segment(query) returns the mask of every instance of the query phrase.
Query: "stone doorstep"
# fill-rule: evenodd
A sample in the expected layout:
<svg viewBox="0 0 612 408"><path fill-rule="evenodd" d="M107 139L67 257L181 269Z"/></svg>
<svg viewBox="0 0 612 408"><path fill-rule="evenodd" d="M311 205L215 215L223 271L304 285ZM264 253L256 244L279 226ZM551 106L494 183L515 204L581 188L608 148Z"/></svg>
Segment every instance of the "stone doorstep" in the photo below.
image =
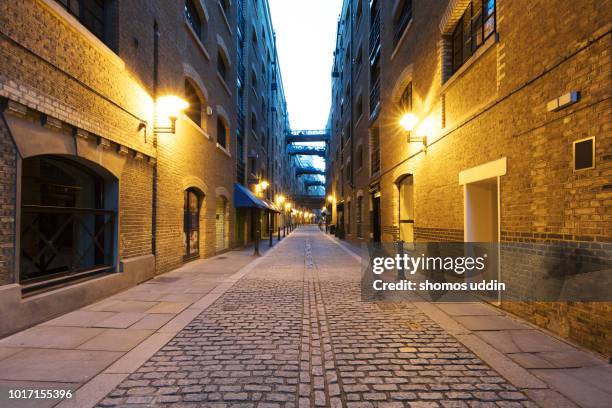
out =
<svg viewBox="0 0 612 408"><path fill-rule="evenodd" d="M612 368L602 358L568 343L564 340L541 330L541 328L485 303L459 303L455 304L445 303L438 304L425 302L413 302L420 310L516 387L520 389L542 407L549 408L599 407L608 408L612 399ZM361 258L351 246L330 237L326 233L327 238L342 248L357 261L361 263Z"/></svg>
<svg viewBox="0 0 612 408"><path fill-rule="evenodd" d="M273 247L266 250L262 257L254 259L232 274L220 279L218 284L198 300L178 310L174 317L133 348L104 369L100 371L76 390L72 399L60 402L55 408L83 408L92 407L114 389L131 373L135 371L173 338L195 318L211 305L239 280L255 268L265 256L274 252L284 241L282 241ZM153 316L156 314L148 314L147 316ZM147 317L143 317L137 324Z"/></svg>

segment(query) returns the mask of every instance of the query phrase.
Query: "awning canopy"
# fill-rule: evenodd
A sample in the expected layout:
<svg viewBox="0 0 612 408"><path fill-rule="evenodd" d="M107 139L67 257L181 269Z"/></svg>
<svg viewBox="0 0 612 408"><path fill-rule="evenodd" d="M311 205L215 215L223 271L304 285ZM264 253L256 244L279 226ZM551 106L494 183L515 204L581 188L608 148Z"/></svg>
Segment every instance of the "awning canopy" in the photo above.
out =
<svg viewBox="0 0 612 408"><path fill-rule="evenodd" d="M237 208L258 208L274 212L281 212L274 204L267 200L260 198L256 196L249 190L241 184L235 183L234 186L234 206Z"/></svg>

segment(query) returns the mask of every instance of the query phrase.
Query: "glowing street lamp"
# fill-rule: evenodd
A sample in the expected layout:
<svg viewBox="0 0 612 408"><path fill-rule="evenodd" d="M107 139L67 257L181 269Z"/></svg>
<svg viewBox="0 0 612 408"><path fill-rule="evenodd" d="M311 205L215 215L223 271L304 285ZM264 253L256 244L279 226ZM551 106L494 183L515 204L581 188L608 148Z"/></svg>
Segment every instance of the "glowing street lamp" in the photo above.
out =
<svg viewBox="0 0 612 408"><path fill-rule="evenodd" d="M419 120L417 116L411 113L405 113L400 119L399 124L408 132L412 132L419 123ZM409 136L408 142L410 143L419 142L423 144L423 151L425 151L427 147L427 134L425 134L429 132L428 126L425 126L425 121L419 127L419 131L417 132L419 137L415 137Z"/></svg>
<svg viewBox="0 0 612 408"><path fill-rule="evenodd" d="M334 202L333 201L333 197L330 193L327 197L327 201L330 203Z"/></svg>
<svg viewBox="0 0 612 408"><path fill-rule="evenodd" d="M264 180L260 182L260 185L262 190L265 190L269 187L269 183L266 181Z"/></svg>
<svg viewBox="0 0 612 408"><path fill-rule="evenodd" d="M176 130L176 122L182 111L188 108L189 106L188 102L174 95L167 95L157 99L155 106L156 110L156 120L167 120L170 122L170 126L163 127L155 126L154 129L154 133L169 133L174 134Z"/></svg>

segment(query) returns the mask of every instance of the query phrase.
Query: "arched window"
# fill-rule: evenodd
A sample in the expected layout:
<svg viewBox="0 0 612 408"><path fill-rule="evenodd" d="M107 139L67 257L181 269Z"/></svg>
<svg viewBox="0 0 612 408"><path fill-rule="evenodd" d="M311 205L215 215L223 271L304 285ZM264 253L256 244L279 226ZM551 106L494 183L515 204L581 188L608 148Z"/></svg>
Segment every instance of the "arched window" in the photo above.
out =
<svg viewBox="0 0 612 408"><path fill-rule="evenodd" d="M205 26L200 11L193 0L185 0L185 6L184 10L185 18L199 39L202 41L204 40L205 32Z"/></svg>
<svg viewBox="0 0 612 408"><path fill-rule="evenodd" d="M412 82L409 82L404 89L400 98L399 102L399 106L402 112L402 113L411 112L412 112Z"/></svg>
<svg viewBox="0 0 612 408"><path fill-rule="evenodd" d="M192 188L190 188L184 191L184 228L183 243L184 248L183 255L185 260L190 260L198 257L199 255L200 230L199 225L201 202L201 196L198 191Z"/></svg>
<svg viewBox="0 0 612 408"><path fill-rule="evenodd" d="M217 120L217 143L221 146L225 148L227 147L227 134L228 132L227 125L222 117L219 116Z"/></svg>
<svg viewBox="0 0 612 408"><path fill-rule="evenodd" d="M195 88L189 80L185 80L185 96L186 100L189 104L189 106L185 112L188 117L195 123L199 126L203 125L202 124L202 103L200 98Z"/></svg>
<svg viewBox="0 0 612 408"><path fill-rule="evenodd" d="M24 159L22 163L21 204L20 267L20 283L34 289L41 285L61 284L71 279L81 278L88 274L107 271L113 268L115 263L114 255L116 212L116 180L95 165L87 162L82 163L63 156L44 155Z"/></svg>

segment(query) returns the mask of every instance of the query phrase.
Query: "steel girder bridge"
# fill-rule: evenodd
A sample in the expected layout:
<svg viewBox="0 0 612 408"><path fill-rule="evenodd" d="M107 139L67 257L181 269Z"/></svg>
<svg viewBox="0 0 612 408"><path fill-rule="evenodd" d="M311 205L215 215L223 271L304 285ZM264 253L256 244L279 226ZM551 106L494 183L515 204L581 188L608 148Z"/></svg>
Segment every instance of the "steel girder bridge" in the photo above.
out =
<svg viewBox="0 0 612 408"><path fill-rule="evenodd" d="M299 142L329 142L330 138L330 131L325 129L323 130L292 130L286 132L286 142L287 144Z"/></svg>
<svg viewBox="0 0 612 408"><path fill-rule="evenodd" d="M288 154L292 156L299 155L317 156L326 157L326 146L312 146L298 145L290 144L288 148Z"/></svg>
<svg viewBox="0 0 612 408"><path fill-rule="evenodd" d="M320 176L325 176L325 171L310 164L310 160L305 160L307 163L302 162L299 158L301 156L317 156L325 158L327 153L327 148L330 138L330 130L288 130L285 135L287 147L287 152L290 156L297 157L296 178L304 177L305 194L300 195L295 197L297 203L308 208L317 209L321 208L325 204L325 199L324 195L320 195L320 187L325 187L325 181L320 179ZM316 142L323 143L323 146L305 145L301 143L311 143Z"/></svg>
<svg viewBox="0 0 612 408"><path fill-rule="evenodd" d="M303 195L298 195L293 197L295 201L299 203L302 206L309 209L316 210L320 209L324 206L325 202L325 195L317 195L305 194Z"/></svg>

